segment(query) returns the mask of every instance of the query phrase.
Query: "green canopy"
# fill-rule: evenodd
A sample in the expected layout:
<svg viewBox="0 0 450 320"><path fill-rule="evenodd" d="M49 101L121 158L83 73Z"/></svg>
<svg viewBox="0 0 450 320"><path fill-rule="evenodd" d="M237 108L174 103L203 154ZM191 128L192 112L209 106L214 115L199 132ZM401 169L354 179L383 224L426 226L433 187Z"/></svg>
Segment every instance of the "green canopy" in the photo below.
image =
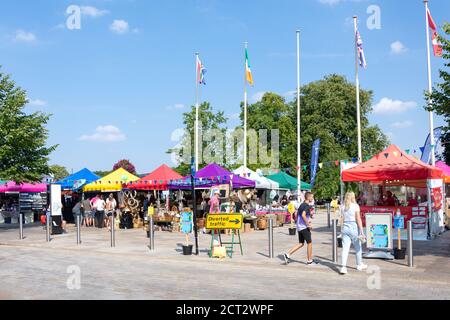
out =
<svg viewBox="0 0 450 320"><path fill-rule="evenodd" d="M297 178L295 178L289 175L284 172L280 172L280 173L273 175L267 176L267 178L276 182L279 183L279 188L281 189L296 190L297 188ZM301 184L301 190L311 190L311 185L302 181Z"/></svg>

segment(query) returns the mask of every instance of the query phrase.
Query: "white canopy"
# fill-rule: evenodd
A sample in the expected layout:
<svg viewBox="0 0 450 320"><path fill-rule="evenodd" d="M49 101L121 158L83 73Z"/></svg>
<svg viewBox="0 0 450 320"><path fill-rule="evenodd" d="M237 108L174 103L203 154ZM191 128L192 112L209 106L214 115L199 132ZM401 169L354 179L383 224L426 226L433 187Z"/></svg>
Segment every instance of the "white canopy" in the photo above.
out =
<svg viewBox="0 0 450 320"><path fill-rule="evenodd" d="M240 176L250 180L255 181L256 185L256 189L263 189L274 190L272 189L278 190L280 185L276 182L260 175L254 171L253 171L249 169L245 169L243 165L237 169L233 171L233 173Z"/></svg>

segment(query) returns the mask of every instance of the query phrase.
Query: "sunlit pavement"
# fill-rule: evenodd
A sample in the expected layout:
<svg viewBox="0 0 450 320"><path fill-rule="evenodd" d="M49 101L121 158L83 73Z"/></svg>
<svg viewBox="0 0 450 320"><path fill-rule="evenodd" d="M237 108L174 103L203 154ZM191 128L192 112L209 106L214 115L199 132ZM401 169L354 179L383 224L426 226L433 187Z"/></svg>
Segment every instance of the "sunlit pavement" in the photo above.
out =
<svg viewBox="0 0 450 320"><path fill-rule="evenodd" d="M210 259L208 253L211 237L204 234L199 235L200 256L183 256L181 246L186 238L178 233L156 232L154 252L148 249L149 241L144 230L116 230L116 248L110 248L110 233L105 229L82 228L82 244L77 246L75 226L69 226L67 234L52 237L50 244L46 242L45 231L42 226L26 227L24 231L25 239L20 242L18 229L0 227L0 299L304 299L450 299L450 232L445 233L435 240L427 242L415 242L415 268L409 268L406 261L367 260L369 272L356 272L354 254L349 257L349 274L341 277L332 261L331 230L326 227L326 214L322 213L315 218L313 236L315 257L320 263L315 266L306 266L306 253L300 250L293 258L293 262L286 267L280 255L295 244L298 238L288 235L288 226L274 229L275 259L269 259L268 231L256 231L242 234L244 256L240 254L238 245L232 259Z"/></svg>

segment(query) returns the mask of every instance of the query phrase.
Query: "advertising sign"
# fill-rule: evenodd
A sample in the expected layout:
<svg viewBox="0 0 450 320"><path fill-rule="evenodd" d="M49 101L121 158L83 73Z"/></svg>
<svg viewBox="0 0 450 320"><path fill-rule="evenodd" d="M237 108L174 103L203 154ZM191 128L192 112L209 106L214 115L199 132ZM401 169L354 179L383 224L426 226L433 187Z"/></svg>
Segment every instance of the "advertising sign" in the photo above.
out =
<svg viewBox="0 0 450 320"><path fill-rule="evenodd" d="M50 188L51 211L51 216L62 216L62 212L61 193L61 185L57 185L53 184Z"/></svg>
<svg viewBox="0 0 450 320"><path fill-rule="evenodd" d="M193 229L193 213L189 211L185 211L180 214L180 222L181 232L184 234L188 234L192 233Z"/></svg>
<svg viewBox="0 0 450 320"><path fill-rule="evenodd" d="M366 222L367 244L367 249L389 250L393 249L392 226L392 214L388 213L382 214L378 213L376 214L366 214Z"/></svg>
<svg viewBox="0 0 450 320"><path fill-rule="evenodd" d="M239 214L208 214L206 220L206 229L222 230L225 229L239 230L242 228L243 220L243 215Z"/></svg>

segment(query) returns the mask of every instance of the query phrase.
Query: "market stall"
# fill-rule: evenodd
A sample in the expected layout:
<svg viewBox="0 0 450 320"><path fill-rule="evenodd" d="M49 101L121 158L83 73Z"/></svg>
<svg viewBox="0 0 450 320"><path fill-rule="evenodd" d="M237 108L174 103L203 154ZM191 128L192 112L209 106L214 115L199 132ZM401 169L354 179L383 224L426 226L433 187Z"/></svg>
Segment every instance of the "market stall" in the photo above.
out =
<svg viewBox="0 0 450 320"><path fill-rule="evenodd" d="M267 176L267 178L274 181L278 183L280 189L291 190L297 190L297 186L298 182L297 178L291 176L284 172L280 172L278 173L273 175ZM312 190L311 185L305 182L301 181L301 190Z"/></svg>
<svg viewBox="0 0 450 320"><path fill-rule="evenodd" d="M131 189L138 190L168 190L168 184L172 181L176 180L183 179L183 177L171 168L164 164L148 175L141 179L137 181L128 183L128 187Z"/></svg>
<svg viewBox="0 0 450 320"><path fill-rule="evenodd" d="M24 214L24 224L33 223L39 219L39 215L45 210L48 204L47 199L47 184L32 184L26 183L18 184L15 182L4 182L0 184L0 223L18 223L19 215L20 213Z"/></svg>
<svg viewBox="0 0 450 320"><path fill-rule="evenodd" d="M442 170L444 174L444 183L446 184L450 184L450 166L449 166L445 163L441 161L440 161L436 163L436 167Z"/></svg>
<svg viewBox="0 0 450 320"><path fill-rule="evenodd" d="M115 192L122 191L124 186L129 182L133 182L139 180L139 177L135 176L124 169L119 167L119 169L109 174L104 177L84 186L82 191L86 193L91 192L91 193L95 192Z"/></svg>
<svg viewBox="0 0 450 320"><path fill-rule="evenodd" d="M429 165L421 161L401 150L394 144L368 161L342 172L342 182L358 182L360 187L360 193L358 197L364 225L366 214L380 214L391 213L393 218L397 215L404 217L404 230L406 226L408 221L412 220L416 240L423 239L439 233L443 226L443 201L442 197L443 175L442 170ZM402 236L406 234L405 229Z"/></svg>
<svg viewBox="0 0 450 320"><path fill-rule="evenodd" d="M260 175L256 172L244 167L245 166L242 166L237 169L233 171L233 173L239 176L250 180L255 181L255 188L257 189L272 190L278 190L279 188L279 183L275 181L269 179L261 175Z"/></svg>
<svg viewBox="0 0 450 320"><path fill-rule="evenodd" d="M255 188L256 182L239 176L225 169L214 163L205 167L197 172L194 177L196 189L208 189L214 186L221 185L228 185L232 184L233 188L234 189L251 188ZM189 176L181 179L172 181L169 185L169 189L176 190L191 190L191 177Z"/></svg>
<svg viewBox="0 0 450 320"><path fill-rule="evenodd" d="M61 185L61 189L64 190L69 190L74 191L79 189L83 187L84 185L89 184L100 179L100 177L92 172L86 168L83 169L55 183Z"/></svg>

